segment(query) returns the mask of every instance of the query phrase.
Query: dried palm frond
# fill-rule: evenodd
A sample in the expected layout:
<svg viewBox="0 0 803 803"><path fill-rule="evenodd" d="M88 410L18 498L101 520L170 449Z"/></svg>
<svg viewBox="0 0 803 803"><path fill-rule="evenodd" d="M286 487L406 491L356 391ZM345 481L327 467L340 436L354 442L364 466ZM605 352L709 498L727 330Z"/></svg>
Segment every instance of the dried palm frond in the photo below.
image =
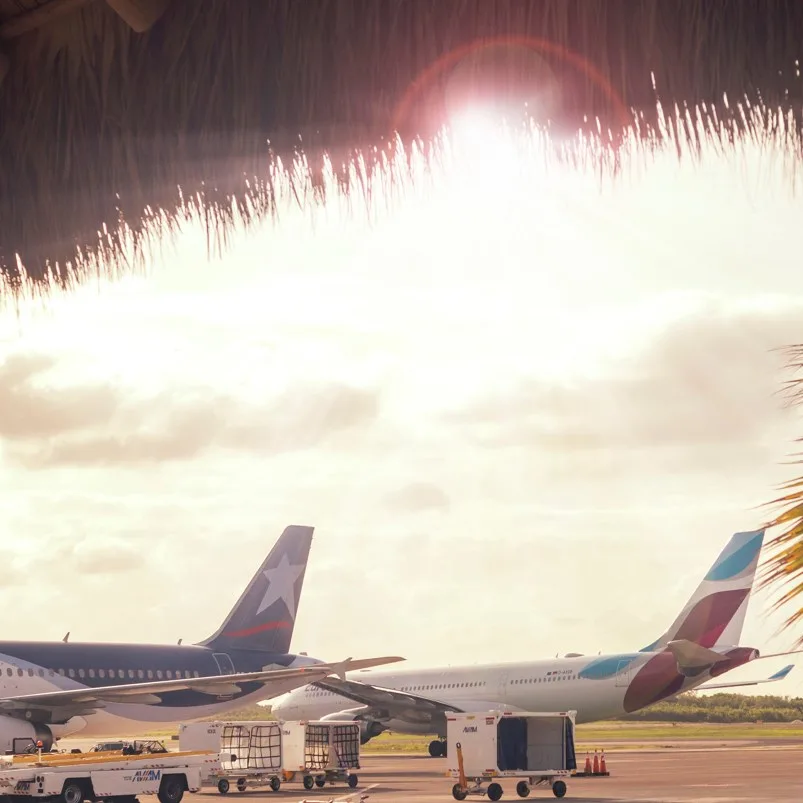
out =
<svg viewBox="0 0 803 803"><path fill-rule="evenodd" d="M667 108L749 95L771 104L792 104L800 95L795 68L803 19L803 5L795 0L662 0L268 0L173 0L163 17L145 34L136 34L104 3L93 3L55 24L7 43L9 70L0 87L0 267L12 286L21 281L17 253L33 282L70 275L77 248L100 247L122 254L112 229L123 218L136 236L152 208L177 209L184 195L200 194L209 208L210 239L224 244L234 202L256 218L273 213L266 174L271 150L286 151L301 142L314 163L317 149L328 148L337 164L351 147L387 136L395 123L405 135L437 127L461 65L478 64L477 51L494 45L494 73L504 81L542 82L551 75L558 90L552 115L572 125L587 116L604 127L621 125L621 108L654 109L656 87ZM255 177L264 189L255 195L249 187ZM474 68L461 72L474 81Z"/></svg>

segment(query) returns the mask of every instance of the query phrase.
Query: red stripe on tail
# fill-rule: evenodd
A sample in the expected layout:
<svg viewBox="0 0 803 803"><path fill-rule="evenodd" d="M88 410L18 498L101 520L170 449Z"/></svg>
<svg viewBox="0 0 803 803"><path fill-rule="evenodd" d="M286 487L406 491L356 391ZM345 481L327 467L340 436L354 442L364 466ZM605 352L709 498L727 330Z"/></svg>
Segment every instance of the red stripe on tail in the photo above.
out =
<svg viewBox="0 0 803 803"><path fill-rule="evenodd" d="M281 629L289 629L292 625L291 621L281 620L266 623L250 628L233 631L229 631L222 634L224 636L235 638L247 637L262 632Z"/></svg>

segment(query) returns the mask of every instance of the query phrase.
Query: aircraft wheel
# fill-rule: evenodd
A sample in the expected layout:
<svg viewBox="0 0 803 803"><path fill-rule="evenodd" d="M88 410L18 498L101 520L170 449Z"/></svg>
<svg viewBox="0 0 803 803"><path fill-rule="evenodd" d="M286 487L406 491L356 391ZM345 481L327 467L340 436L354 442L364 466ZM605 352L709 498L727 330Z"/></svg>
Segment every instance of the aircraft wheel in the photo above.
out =
<svg viewBox="0 0 803 803"><path fill-rule="evenodd" d="M305 775L303 779L303 785L305 789L310 790L313 788L315 782L313 776L309 775Z"/></svg>
<svg viewBox="0 0 803 803"><path fill-rule="evenodd" d="M437 757L442 757L445 753L444 743L439 740L434 740L430 742L428 747L429 755L434 758Z"/></svg>
<svg viewBox="0 0 803 803"><path fill-rule="evenodd" d="M565 782L561 780L557 780L553 783L552 788L553 794L558 798L562 798L566 794L567 786Z"/></svg>
<svg viewBox="0 0 803 803"><path fill-rule="evenodd" d="M516 790L519 797L525 798L529 796L530 792L530 787L526 781L519 781L516 787Z"/></svg>
<svg viewBox="0 0 803 803"><path fill-rule="evenodd" d="M229 780L223 778L218 781L217 787L220 794L224 794L228 793L230 787Z"/></svg>
<svg viewBox="0 0 803 803"><path fill-rule="evenodd" d="M358 776L353 773L349 774L347 779L347 783L350 788L355 788L358 784Z"/></svg>
<svg viewBox="0 0 803 803"><path fill-rule="evenodd" d="M452 794L455 800L462 801L466 799L467 795L467 791L462 788L459 784L455 784L452 788Z"/></svg>
<svg viewBox="0 0 803 803"><path fill-rule="evenodd" d="M276 792L280 790L281 782L278 777L272 777L270 780L269 785L272 791Z"/></svg>
<svg viewBox="0 0 803 803"><path fill-rule="evenodd" d="M487 789L487 794L488 798L492 801L496 801L500 800L503 794L503 790L500 784L494 782L489 785Z"/></svg>

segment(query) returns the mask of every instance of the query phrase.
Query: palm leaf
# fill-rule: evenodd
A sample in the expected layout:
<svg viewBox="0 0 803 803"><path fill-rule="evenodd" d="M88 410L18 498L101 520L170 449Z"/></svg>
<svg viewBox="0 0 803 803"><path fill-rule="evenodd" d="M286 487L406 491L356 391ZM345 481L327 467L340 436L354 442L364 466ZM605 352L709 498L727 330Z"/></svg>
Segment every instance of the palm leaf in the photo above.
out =
<svg viewBox="0 0 803 803"><path fill-rule="evenodd" d="M796 601L800 607L783 621L782 631L803 622L803 477L797 477L783 483L780 490L791 491L771 501L767 504L781 508L767 524L768 528L779 527L783 529L767 543L768 550L775 551L762 567L759 582L760 589L775 589L780 592L771 606L774 611ZM803 377L793 377L782 384L783 393L788 403L795 406L803 403ZM803 366L803 345L794 345L784 349L787 356L787 367L795 373ZM790 462L794 466L803 464L803 457L798 452ZM803 635L796 640L796 647L803 646Z"/></svg>

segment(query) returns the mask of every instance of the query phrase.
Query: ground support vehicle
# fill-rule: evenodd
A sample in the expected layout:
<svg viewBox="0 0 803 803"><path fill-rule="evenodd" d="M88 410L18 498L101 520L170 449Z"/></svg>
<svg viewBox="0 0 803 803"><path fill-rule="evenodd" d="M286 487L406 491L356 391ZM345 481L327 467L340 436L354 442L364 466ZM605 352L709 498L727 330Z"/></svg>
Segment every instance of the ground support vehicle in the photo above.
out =
<svg viewBox="0 0 803 803"><path fill-rule="evenodd" d="M315 786L319 787L345 781L350 788L357 788L358 777L354 770L360 769L360 724L355 722L287 721L282 722L283 780L292 781L299 775L305 789L310 790Z"/></svg>
<svg viewBox="0 0 803 803"><path fill-rule="evenodd" d="M166 754L123 755L118 751L69 754L40 753L35 754L10 756L0 759L0 794L14 803L19 803L30 798L47 799L61 803L79 803L111 798L122 802L133 803L137 796L155 794L161 803L180 803L185 792L196 792L200 790L204 764L218 758L208 752L177 752Z"/></svg>
<svg viewBox="0 0 803 803"><path fill-rule="evenodd" d="M451 795L460 802L470 795L487 795L491 801L498 801L504 793L500 780L519 779L515 788L519 797L528 797L533 786L549 786L556 797L562 798L567 792L566 780L576 768L574 731L576 712L526 712L491 711L474 713L456 713L447 715L447 743L448 775L455 779Z"/></svg>

